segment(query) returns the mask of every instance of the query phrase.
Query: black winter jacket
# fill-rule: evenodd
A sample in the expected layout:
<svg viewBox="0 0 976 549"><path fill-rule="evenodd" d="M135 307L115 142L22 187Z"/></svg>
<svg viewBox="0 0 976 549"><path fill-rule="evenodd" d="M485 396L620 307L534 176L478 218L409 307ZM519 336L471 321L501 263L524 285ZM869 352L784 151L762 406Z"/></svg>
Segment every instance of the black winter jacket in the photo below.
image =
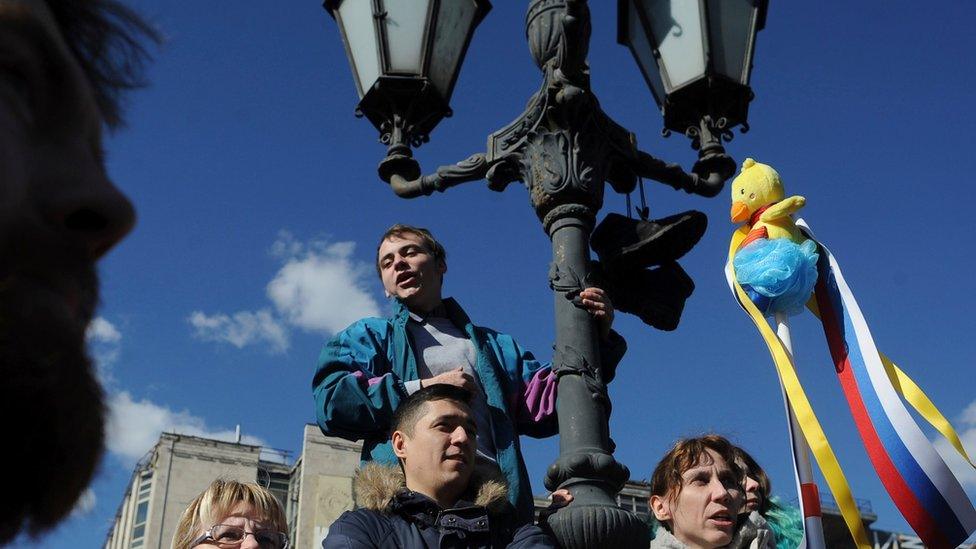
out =
<svg viewBox="0 0 976 549"><path fill-rule="evenodd" d="M355 479L358 509L346 512L331 526L323 543L323 549L403 549L426 548L474 549L479 548L547 549L557 547L551 537L534 525L515 526L514 509L507 500L507 492L502 482L472 478L471 501L459 501L452 509L442 509L427 496L409 490L404 486L402 474L398 468L374 464L366 464Z"/></svg>

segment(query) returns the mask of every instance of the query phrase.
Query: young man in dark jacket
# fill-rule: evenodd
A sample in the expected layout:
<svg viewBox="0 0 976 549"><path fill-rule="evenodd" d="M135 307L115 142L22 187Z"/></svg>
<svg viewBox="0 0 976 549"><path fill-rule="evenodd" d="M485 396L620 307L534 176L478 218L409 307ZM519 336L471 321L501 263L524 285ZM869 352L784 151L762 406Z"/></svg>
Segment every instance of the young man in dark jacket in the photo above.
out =
<svg viewBox="0 0 976 549"><path fill-rule="evenodd" d="M393 416L392 446L400 465L367 464L358 472L355 482L358 509L344 513L330 528L323 549L356 548L412 548L416 547L485 548L508 547L522 549L555 547L553 540L534 524L518 527L514 509L508 501L504 481L484 478L475 465L477 427L469 404L472 394L458 386L435 384L421 389L406 399Z"/></svg>

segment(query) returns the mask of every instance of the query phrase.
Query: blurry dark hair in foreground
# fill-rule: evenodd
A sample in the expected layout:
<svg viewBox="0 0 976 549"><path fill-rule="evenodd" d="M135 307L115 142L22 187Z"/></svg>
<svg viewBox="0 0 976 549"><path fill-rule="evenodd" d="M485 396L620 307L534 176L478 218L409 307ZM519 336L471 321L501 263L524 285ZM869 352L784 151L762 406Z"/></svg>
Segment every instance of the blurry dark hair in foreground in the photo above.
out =
<svg viewBox="0 0 976 549"><path fill-rule="evenodd" d="M157 44L162 40L158 31L123 4L114 0L46 0L67 45L81 67L91 85L104 122L111 129L123 124L122 107L122 96L124 91L145 86L144 67L151 58L146 48L147 43Z"/></svg>

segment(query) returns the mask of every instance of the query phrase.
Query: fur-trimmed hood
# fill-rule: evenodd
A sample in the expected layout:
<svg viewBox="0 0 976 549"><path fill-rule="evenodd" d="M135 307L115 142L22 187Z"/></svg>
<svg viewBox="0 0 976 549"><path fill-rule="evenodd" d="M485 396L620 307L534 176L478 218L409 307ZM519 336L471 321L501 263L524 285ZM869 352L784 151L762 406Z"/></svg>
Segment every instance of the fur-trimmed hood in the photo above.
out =
<svg viewBox="0 0 976 549"><path fill-rule="evenodd" d="M401 468L397 465L388 465L371 462L362 466L355 475L353 485L356 503L358 507L384 512L388 511L394 496L406 490L405 478ZM500 472L494 471L487 467L476 467L471 477L468 490L462 494L461 499L474 505L486 508L490 514L509 513L512 509L508 499L508 489Z"/></svg>

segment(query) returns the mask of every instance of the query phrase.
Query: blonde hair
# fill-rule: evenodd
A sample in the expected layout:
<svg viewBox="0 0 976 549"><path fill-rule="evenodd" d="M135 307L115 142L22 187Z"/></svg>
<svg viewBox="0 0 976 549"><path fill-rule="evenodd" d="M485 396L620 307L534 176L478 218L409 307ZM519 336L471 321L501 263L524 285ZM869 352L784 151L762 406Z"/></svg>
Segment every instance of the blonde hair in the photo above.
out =
<svg viewBox="0 0 976 549"><path fill-rule="evenodd" d="M173 549L190 549L193 541L199 536L200 530L211 526L228 515L235 507L242 503L253 507L263 518L271 523L271 527L287 534L288 529L286 519L280 503L270 491L254 483L231 480L216 479L205 490L194 499L183 513L178 523L171 547Z"/></svg>

